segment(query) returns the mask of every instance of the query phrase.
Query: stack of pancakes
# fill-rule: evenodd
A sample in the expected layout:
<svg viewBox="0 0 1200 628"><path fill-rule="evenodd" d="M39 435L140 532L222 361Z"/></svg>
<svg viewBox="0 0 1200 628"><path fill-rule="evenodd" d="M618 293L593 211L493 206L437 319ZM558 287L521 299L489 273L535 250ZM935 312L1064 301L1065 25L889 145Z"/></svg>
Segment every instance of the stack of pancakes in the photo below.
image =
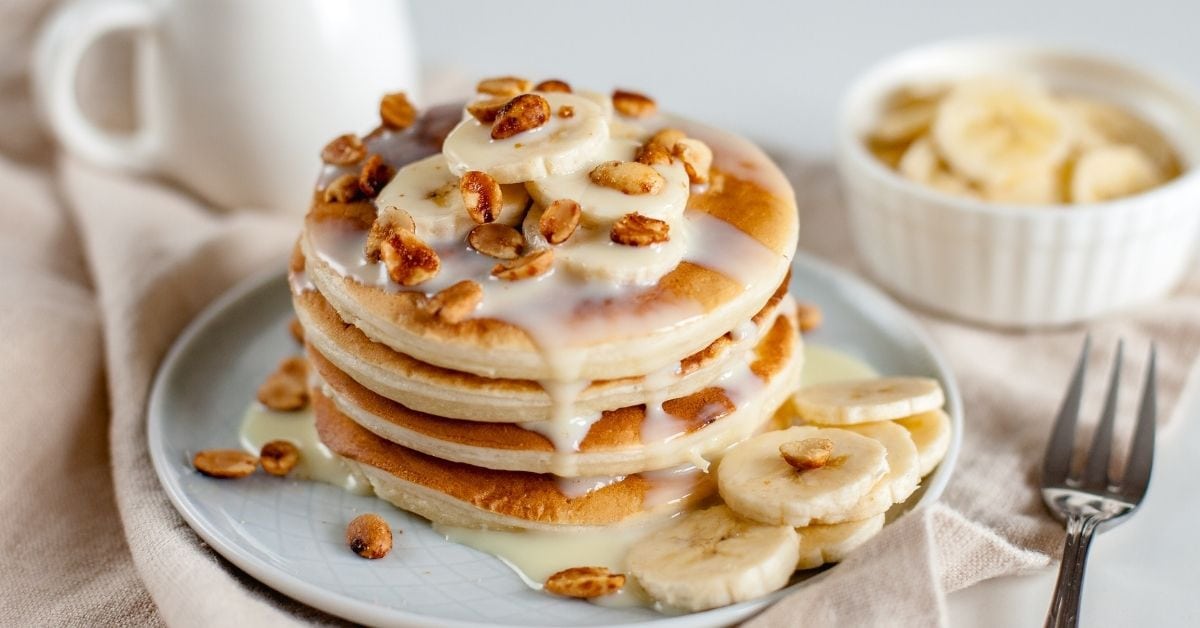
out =
<svg viewBox="0 0 1200 628"><path fill-rule="evenodd" d="M741 138L662 116L631 120L609 110L611 128L642 137L669 124L707 142L715 156L706 184L692 184L678 234L686 232L688 250L674 267L651 282L623 283L581 275L557 265L540 277L507 283L488 273L495 262L458 241L436 245L442 265L433 279L409 287L390 280L383 262L369 260L362 251L380 208L375 199L333 199L320 191L345 167L326 167L290 266L294 306L304 330L318 432L323 443L366 477L378 496L404 509L443 524L506 529L574 529L634 522L678 513L713 493L707 465L731 445L765 428L776 410L798 385L803 350L786 281L798 230L792 190L769 159ZM475 123L458 106L428 110L410 128L378 130L364 144L395 170L439 152L445 127ZM482 302L470 317L449 322L428 305L435 294L466 279L483 286Z"/></svg>

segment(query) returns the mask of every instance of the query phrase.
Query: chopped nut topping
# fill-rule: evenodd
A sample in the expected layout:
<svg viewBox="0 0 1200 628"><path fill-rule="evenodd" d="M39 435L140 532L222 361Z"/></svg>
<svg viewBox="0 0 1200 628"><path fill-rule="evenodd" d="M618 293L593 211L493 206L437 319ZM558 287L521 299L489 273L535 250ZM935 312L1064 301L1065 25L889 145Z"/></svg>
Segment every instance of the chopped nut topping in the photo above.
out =
<svg viewBox="0 0 1200 628"><path fill-rule="evenodd" d="M796 307L799 327L802 333L806 333L819 327L823 320L823 314L821 309L817 306L813 304L803 303L798 303Z"/></svg>
<svg viewBox="0 0 1200 628"><path fill-rule="evenodd" d="M475 223L482 224L494 222L501 212L503 200L501 186L489 175L480 171L469 171L462 176L459 183L459 187L466 210Z"/></svg>
<svg viewBox="0 0 1200 628"><path fill-rule="evenodd" d="M529 130L543 126L549 119L551 114L549 104L542 96L535 94L523 94L514 98L504 105L498 113L492 127L491 134L492 139L505 139Z"/></svg>
<svg viewBox="0 0 1200 628"><path fill-rule="evenodd" d="M668 165L674 161L669 149L660 144L648 142L640 147L635 157L636 162L650 166L657 165Z"/></svg>
<svg viewBox="0 0 1200 628"><path fill-rule="evenodd" d="M545 583L544 589L555 594L568 597L588 599L616 593L624 586L627 577L622 574L612 574L607 567L576 567L560 571L550 576Z"/></svg>
<svg viewBox="0 0 1200 628"><path fill-rule="evenodd" d="M622 245L641 247L665 242L669 240L669 224L661 220L650 218L635 212L623 216L613 224L610 233L610 237L612 241Z"/></svg>
<svg viewBox="0 0 1200 628"><path fill-rule="evenodd" d="M300 450L292 443L285 440L272 440L261 447L260 460L264 471L271 475L278 476L285 476L295 467L300 457Z"/></svg>
<svg viewBox="0 0 1200 628"><path fill-rule="evenodd" d="M396 92L385 95L382 99L380 105L380 115L382 123L385 127L396 130L402 130L411 126L416 118L416 109L411 103L404 92Z"/></svg>
<svg viewBox="0 0 1200 628"><path fill-rule="evenodd" d="M614 110L623 115L633 117L645 117L655 114L657 107L655 101L647 96L636 92L618 89L613 92L612 99Z"/></svg>
<svg viewBox="0 0 1200 628"><path fill-rule="evenodd" d="M376 513L365 513L353 519L348 525L346 531L346 541L351 550L363 558L376 559L386 556L391 550L393 543L392 531L386 521Z"/></svg>
<svg viewBox="0 0 1200 628"><path fill-rule="evenodd" d="M553 263L553 249L541 249L507 262L500 263L493 267L491 274L502 280L515 281L536 277L550 270Z"/></svg>
<svg viewBox="0 0 1200 628"><path fill-rule="evenodd" d="M574 107L567 105L562 105L558 110L557 115L561 118L566 119L574 117Z"/></svg>
<svg viewBox="0 0 1200 628"><path fill-rule="evenodd" d="M323 200L327 203L349 203L358 200L362 197L362 191L359 185L359 176L352 174L346 174L338 177L327 184L323 191Z"/></svg>
<svg viewBox="0 0 1200 628"><path fill-rule="evenodd" d="M288 329L291 335L296 342L300 344L304 344L304 330L298 318L293 317L289 322Z"/></svg>
<svg viewBox="0 0 1200 628"><path fill-rule="evenodd" d="M476 92L497 96L501 96L511 98L521 93L530 91L533 82L523 78L508 76L483 79L477 85Z"/></svg>
<svg viewBox="0 0 1200 628"><path fill-rule="evenodd" d="M281 361L277 368L260 386L257 391L257 399L271 410L280 411L294 411L303 408L308 402L308 392L306 383L307 371L307 363L302 357L290 357Z"/></svg>
<svg viewBox="0 0 1200 628"><path fill-rule="evenodd" d="M834 446L833 441L827 438L810 438L802 440L786 442L780 445L779 450L782 457L790 465L801 472L823 467L829 462Z"/></svg>
<svg viewBox="0 0 1200 628"><path fill-rule="evenodd" d="M596 184L618 190L627 195L656 194L663 189L665 181L661 174L646 164L635 162L613 161L602 162L589 172L589 179Z"/></svg>
<svg viewBox="0 0 1200 628"><path fill-rule="evenodd" d="M673 149L676 143L686 137L685 133L681 130L670 128L666 128L658 131L647 140L647 144L657 144L665 148L669 151Z"/></svg>
<svg viewBox="0 0 1200 628"><path fill-rule="evenodd" d="M361 169L358 179L358 187L367 198L375 198L395 174L395 170L389 165L385 163L379 155L371 155Z"/></svg>
<svg viewBox="0 0 1200 628"><path fill-rule="evenodd" d="M559 199L552 202L544 211L539 220L539 228L540 232L550 244L556 245L566 241L575 231L579 224L581 216L581 209L578 202L568 199Z"/></svg>
<svg viewBox="0 0 1200 628"><path fill-rule="evenodd" d="M381 258L381 245L398 231L415 232L415 223L408 212L394 206L388 206L379 212L369 231L364 249L364 255L369 262L378 262Z"/></svg>
<svg viewBox="0 0 1200 628"><path fill-rule="evenodd" d="M322 149L321 156L323 162L334 165L343 166L351 166L361 161L366 155L366 147L358 136L354 134L344 134L334 139Z"/></svg>
<svg viewBox="0 0 1200 628"><path fill-rule="evenodd" d="M436 252L409 230L393 230L392 234L379 245L380 255L391 279L404 286L414 286L436 276L440 269L440 260Z"/></svg>
<svg viewBox="0 0 1200 628"><path fill-rule="evenodd" d="M253 473L257 467L258 459L251 454L240 450L223 449L199 451L193 458L193 465L199 472L210 477L228 479L245 477Z"/></svg>
<svg viewBox="0 0 1200 628"><path fill-rule="evenodd" d="M463 280L435 294L428 303L430 313L447 323L458 323L468 318L483 300L483 290L479 284L471 280Z"/></svg>
<svg viewBox="0 0 1200 628"><path fill-rule="evenodd" d="M510 99L502 97L488 99L472 102L467 105L467 111L477 120L483 124L492 124L503 107L508 103Z"/></svg>
<svg viewBox="0 0 1200 628"><path fill-rule="evenodd" d="M704 143L691 137L677 140L672 150L673 155L683 162L690 181L697 184L708 182L710 169L713 159L712 150Z"/></svg>
<svg viewBox="0 0 1200 628"><path fill-rule="evenodd" d="M497 223L489 223L474 227L468 235L468 242L470 246L480 253L494 258L507 260L516 259L522 252L525 242L521 233L512 227Z"/></svg>
<svg viewBox="0 0 1200 628"><path fill-rule="evenodd" d="M572 93L572 89L568 83L564 81L556 79L548 79L537 84L533 89L534 91L547 92Z"/></svg>

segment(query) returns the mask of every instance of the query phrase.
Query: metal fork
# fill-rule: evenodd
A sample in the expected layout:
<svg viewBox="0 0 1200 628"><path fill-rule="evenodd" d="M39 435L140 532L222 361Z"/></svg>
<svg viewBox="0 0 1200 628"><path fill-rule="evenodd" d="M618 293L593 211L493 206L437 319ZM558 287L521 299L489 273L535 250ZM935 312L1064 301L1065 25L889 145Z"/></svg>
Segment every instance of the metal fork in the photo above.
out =
<svg viewBox="0 0 1200 628"><path fill-rule="evenodd" d="M1116 526L1133 513L1144 497L1151 474L1156 428L1155 347L1151 344L1148 366L1137 416L1137 422L1123 476L1114 478L1109 469L1123 349L1123 342L1118 343L1102 414L1081 471L1072 471L1075 434L1090 343L1087 337L1059 413L1046 451L1041 480L1043 499L1049 511L1066 525L1067 536L1055 591L1045 624L1047 628L1077 627L1082 585L1088 552L1093 536L1099 530Z"/></svg>

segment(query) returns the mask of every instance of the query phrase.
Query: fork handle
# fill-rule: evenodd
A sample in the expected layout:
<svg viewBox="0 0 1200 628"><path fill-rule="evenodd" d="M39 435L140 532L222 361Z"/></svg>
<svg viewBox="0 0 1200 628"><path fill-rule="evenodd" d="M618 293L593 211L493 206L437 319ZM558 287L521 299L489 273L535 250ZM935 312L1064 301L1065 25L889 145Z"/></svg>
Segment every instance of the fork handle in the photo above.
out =
<svg viewBox="0 0 1200 628"><path fill-rule="evenodd" d="M1101 519L1094 514L1070 514L1066 526L1067 534L1063 555L1056 586L1045 624L1046 628L1073 628L1078 625L1083 579L1090 545Z"/></svg>

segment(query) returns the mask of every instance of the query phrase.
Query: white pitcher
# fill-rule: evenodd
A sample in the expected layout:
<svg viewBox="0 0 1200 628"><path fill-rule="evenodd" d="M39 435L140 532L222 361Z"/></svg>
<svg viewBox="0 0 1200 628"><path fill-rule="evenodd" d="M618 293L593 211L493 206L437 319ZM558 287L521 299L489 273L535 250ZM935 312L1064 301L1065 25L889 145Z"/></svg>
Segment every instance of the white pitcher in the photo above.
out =
<svg viewBox="0 0 1200 628"><path fill-rule="evenodd" d="M132 172L161 175L180 183L214 204L226 208L250 206L297 212L304 212L319 165L319 152L324 143L343 132L367 132L377 118L380 96L403 88L412 95L417 77L412 39L404 0L84 0L67 4L50 20L37 45L32 66L36 95L43 115L62 144L72 153L98 164ZM83 113L75 93L76 73L85 54L100 38L122 30L136 37L134 82L139 125L132 134L118 135L96 126Z"/></svg>

